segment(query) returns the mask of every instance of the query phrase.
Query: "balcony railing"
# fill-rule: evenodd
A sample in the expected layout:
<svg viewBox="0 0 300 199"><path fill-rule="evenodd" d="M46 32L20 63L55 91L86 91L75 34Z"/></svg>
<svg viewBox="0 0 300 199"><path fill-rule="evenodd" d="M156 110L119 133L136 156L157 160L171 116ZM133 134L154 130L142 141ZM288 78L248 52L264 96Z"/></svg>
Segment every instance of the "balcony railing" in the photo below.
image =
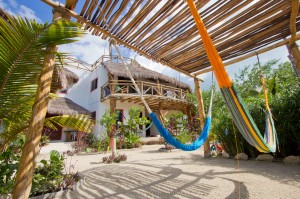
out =
<svg viewBox="0 0 300 199"><path fill-rule="evenodd" d="M96 62L91 65L91 68L94 69L98 67L101 62L112 61L110 62L122 63L120 58L116 55L102 55ZM134 64L139 65L139 63L134 60L130 58L123 57L123 59L125 63L130 65Z"/></svg>
<svg viewBox="0 0 300 199"><path fill-rule="evenodd" d="M144 96L157 96L169 98L179 100L185 101L187 100L187 96L188 90L165 85L161 84L159 84L143 81L136 81L136 83ZM103 99L111 95L122 95L127 96L134 95L138 95L138 93L135 88L131 81L127 80L113 80L108 82L101 87L101 99Z"/></svg>

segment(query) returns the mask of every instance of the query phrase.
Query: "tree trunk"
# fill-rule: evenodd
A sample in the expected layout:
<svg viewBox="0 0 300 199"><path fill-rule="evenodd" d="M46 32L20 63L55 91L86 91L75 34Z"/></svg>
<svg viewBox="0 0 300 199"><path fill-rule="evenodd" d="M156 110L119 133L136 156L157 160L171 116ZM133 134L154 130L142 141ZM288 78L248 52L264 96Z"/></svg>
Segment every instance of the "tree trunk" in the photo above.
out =
<svg viewBox="0 0 300 199"><path fill-rule="evenodd" d="M195 86L196 96L198 104L198 110L200 121L201 128L203 131L205 120L205 114L203 100L201 90L200 84L198 79L196 78L194 78L194 82ZM209 140L208 138L204 144L204 157L206 158L211 156L210 153L210 149Z"/></svg>
<svg viewBox="0 0 300 199"><path fill-rule="evenodd" d="M31 121L28 129L26 135L26 139L25 144L23 148L21 158L19 162L19 165L16 178L16 183L14 187L13 194L13 199L22 198L28 198L31 190L33 174L35 165L35 160L38 154L39 150L39 144L41 136L48 105L50 89L53 72L54 67L55 63L55 54L50 54L45 57L43 67L39 78L37 91L35 97L35 102L32 108L32 112ZM56 46L52 46L47 48L48 51L55 52L58 48Z"/></svg>
<svg viewBox="0 0 300 199"><path fill-rule="evenodd" d="M109 132L108 134L110 141L110 147L112 154L113 158L116 154L116 141L114 135L115 137L116 129L116 125L114 125L112 129L112 132ZM110 113L112 114L116 112L116 107L117 99L115 98L111 98L110 101Z"/></svg>
<svg viewBox="0 0 300 199"><path fill-rule="evenodd" d="M31 190L33 174L35 166L35 160L39 152L39 143L40 141L45 118L47 111L49 99L49 95L51 87L53 72L55 64L55 57L56 55L52 52L57 52L57 46L53 45L48 47L46 50L53 53L46 55L44 59L43 67L38 81L38 86L35 97L35 101L32 110L31 121L28 129L26 133L26 140L22 152L17 173L15 185L13 191L13 199L21 198L24 199L28 198ZM61 14L57 12L53 12L53 21L61 17Z"/></svg>

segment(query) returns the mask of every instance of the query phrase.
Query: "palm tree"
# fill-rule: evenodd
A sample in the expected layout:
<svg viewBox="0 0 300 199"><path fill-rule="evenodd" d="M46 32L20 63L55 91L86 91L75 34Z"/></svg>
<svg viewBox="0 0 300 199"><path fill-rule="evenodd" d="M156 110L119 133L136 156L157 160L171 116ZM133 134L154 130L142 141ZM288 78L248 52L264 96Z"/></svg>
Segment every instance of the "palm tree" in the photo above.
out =
<svg viewBox="0 0 300 199"><path fill-rule="evenodd" d="M34 162L39 150L39 143L43 126L44 124L50 127L58 124L74 128L81 131L87 131L91 129L91 121L88 117L83 115L73 116L58 116L45 120L48 102L50 97L50 89L53 71L56 65L55 61L57 45L64 44L76 41L76 38L83 34L76 23L64 20L59 20L49 24L39 24L32 20L17 18L9 16L2 11L0 19L0 118L4 128L1 137L4 143L9 143L19 132L26 132L26 141L23 149L18 171L16 183L14 190L13 198L28 198L31 187L32 176L34 167Z"/></svg>

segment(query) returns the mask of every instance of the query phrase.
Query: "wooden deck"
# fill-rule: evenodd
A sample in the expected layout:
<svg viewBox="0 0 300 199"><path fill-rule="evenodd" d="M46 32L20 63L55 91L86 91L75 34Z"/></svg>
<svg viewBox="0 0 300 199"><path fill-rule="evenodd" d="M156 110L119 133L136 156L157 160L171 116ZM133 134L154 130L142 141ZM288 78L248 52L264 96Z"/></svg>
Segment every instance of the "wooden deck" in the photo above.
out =
<svg viewBox="0 0 300 199"><path fill-rule="evenodd" d="M144 97L149 104L152 109L157 110L161 106L161 109L170 110L181 110L185 111L189 103L187 100L187 94L190 91L187 89L178 88L166 85L160 84L144 81L136 81L136 82ZM111 80L104 84L101 88L101 101L104 101L110 98L116 98L122 102L126 101L131 102L138 104L142 104L139 96L137 91L131 81L127 80Z"/></svg>

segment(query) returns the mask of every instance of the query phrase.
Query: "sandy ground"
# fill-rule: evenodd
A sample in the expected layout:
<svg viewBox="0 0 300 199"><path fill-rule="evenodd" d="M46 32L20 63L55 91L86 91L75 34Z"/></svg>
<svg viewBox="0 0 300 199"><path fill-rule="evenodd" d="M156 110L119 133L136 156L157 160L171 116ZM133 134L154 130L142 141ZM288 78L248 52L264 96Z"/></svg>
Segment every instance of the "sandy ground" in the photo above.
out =
<svg viewBox="0 0 300 199"><path fill-rule="evenodd" d="M239 169L236 161L232 159L226 159L221 157L205 159L203 157L203 149L191 152L186 152L178 150L172 150L172 152L162 151L157 150L163 145L155 145L151 146L144 146L140 149L122 150L117 151L121 154L126 154L128 159L125 163L113 164L105 164L101 163L102 157L107 155L103 154L95 155L79 155L67 158L68 162L76 163L75 169L81 172L85 177L76 190L67 192L60 198L170 198L258 198L271 199L282 198L288 199L295 198L300 199L300 165L284 165L283 163L271 162L259 162L254 160L240 161Z"/></svg>

